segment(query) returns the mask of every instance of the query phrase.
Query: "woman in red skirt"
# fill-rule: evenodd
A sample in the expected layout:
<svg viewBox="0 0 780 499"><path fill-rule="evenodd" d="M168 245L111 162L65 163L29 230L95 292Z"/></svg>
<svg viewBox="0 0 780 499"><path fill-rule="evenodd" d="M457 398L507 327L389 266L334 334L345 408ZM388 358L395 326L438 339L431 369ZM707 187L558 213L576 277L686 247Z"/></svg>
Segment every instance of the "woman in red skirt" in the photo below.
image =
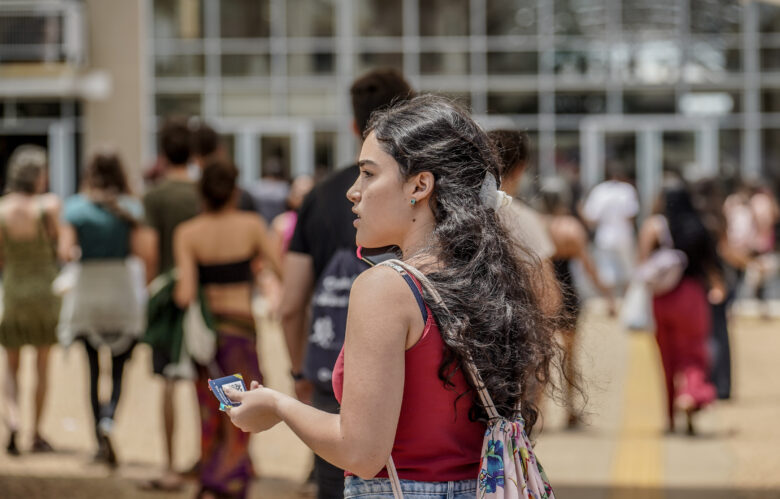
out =
<svg viewBox="0 0 780 499"><path fill-rule="evenodd" d="M657 205L656 213L645 221L640 232L640 261L646 262L660 247L682 251L687 258L687 264L678 283L670 289L653 297L653 312L656 325L656 336L664 372L667 397L668 431L673 433L675 412L679 410L686 414L688 434L694 434L693 415L715 399L715 390L708 377L710 361L706 346L710 329L710 315L709 302L718 303L724 299L724 291L715 246L693 205L690 194L682 180L674 178L665 181L663 191Z"/></svg>

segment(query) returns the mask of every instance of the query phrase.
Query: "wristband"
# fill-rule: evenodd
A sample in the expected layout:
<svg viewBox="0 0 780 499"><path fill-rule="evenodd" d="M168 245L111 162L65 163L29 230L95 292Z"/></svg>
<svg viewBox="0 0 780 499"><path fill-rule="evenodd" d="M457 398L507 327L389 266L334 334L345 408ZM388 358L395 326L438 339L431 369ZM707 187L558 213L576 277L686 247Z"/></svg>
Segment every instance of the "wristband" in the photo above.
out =
<svg viewBox="0 0 780 499"><path fill-rule="evenodd" d="M305 379L304 376L303 372L299 371L298 372L291 370L290 369L290 374L293 380L297 382L297 381L301 381Z"/></svg>

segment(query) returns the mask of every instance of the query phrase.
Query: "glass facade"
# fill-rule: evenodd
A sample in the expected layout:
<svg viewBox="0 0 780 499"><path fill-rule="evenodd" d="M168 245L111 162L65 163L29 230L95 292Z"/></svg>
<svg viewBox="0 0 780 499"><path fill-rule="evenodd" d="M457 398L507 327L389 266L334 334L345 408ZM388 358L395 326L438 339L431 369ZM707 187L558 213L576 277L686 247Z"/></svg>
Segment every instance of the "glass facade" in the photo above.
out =
<svg viewBox="0 0 780 499"><path fill-rule="evenodd" d="M633 168L642 163L642 131L651 125L663 150L660 155L665 167L686 170L692 163L715 162L699 167L709 172L738 170L749 176L778 174L776 147L771 142L780 126L780 4L734 0L413 0L153 0L151 58L154 120L148 133L168 114L201 114L234 138L238 159L260 161L267 156L262 136L291 138L280 150L292 173L341 166L355 159L356 143L351 135L348 87L353 78L374 67L391 66L402 71L417 90L452 95L468 105L487 126L502 122L526 129L535 137L539 175L578 174L588 142L598 140L599 163L620 162ZM612 130L614 119L624 120L623 130Z"/></svg>

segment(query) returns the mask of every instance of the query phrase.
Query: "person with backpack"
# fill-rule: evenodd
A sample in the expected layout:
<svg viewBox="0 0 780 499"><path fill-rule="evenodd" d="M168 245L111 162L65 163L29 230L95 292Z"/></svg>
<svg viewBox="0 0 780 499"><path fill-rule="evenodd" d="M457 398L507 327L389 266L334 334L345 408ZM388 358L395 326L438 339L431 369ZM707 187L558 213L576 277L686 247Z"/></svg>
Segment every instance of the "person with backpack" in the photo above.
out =
<svg viewBox="0 0 780 499"><path fill-rule="evenodd" d="M299 400L310 403L316 408L330 412L338 412L339 405L333 393L331 381L332 370L344 341L349 291L353 281L368 266L356 257L354 218L351 204L344 195L358 176L359 170L356 164L335 172L325 179L307 195L298 211L298 218L284 261L284 278L280 314L291 363L291 375L295 382L295 391ZM390 69L376 69L358 78L350 88L353 110L353 132L360 138L372 112L388 105L395 100L408 98L413 91L400 73ZM318 490L318 499L339 499L343 497L343 470L315 456L314 475ZM307 314L311 302L311 313Z"/></svg>
<svg viewBox="0 0 780 499"><path fill-rule="evenodd" d="M340 414L328 414L253 381L248 392L226 391L227 396L242 405L227 410L233 424L248 432L264 431L283 421L321 458L348 470L344 489L346 498L381 498L423 495L427 498L520 497L550 498L555 497L527 437L539 415L526 389L532 378L554 383L552 360L561 353L554 339L557 323L544 311L532 281L540 279L541 267L523 254L528 251L512 240L496 213L508 197L497 189L500 165L489 137L464 110L443 97L420 96L371 115L359 161L360 175L347 194L355 213L356 243L367 248L396 247L399 259L389 260L361 274L352 285L344 346L333 371L333 389L341 404Z"/></svg>

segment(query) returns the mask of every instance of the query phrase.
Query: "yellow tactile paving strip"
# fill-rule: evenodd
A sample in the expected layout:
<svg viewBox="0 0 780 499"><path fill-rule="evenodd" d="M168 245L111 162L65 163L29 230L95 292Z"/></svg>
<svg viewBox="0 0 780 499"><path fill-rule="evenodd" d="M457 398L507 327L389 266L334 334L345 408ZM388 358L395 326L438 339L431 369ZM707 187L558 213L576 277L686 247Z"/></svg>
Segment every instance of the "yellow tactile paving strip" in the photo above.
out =
<svg viewBox="0 0 780 499"><path fill-rule="evenodd" d="M624 489L629 487L636 490L630 495L635 498L652 499L664 497L661 486L663 482L663 441L660 437L664 425L663 414L659 409L658 401L664 398L661 378L654 374L659 372L659 360L653 334L633 333L629 337L627 370L623 401L624 405L621 427L614 457L611 479L613 487ZM612 499L618 498L613 494Z"/></svg>

